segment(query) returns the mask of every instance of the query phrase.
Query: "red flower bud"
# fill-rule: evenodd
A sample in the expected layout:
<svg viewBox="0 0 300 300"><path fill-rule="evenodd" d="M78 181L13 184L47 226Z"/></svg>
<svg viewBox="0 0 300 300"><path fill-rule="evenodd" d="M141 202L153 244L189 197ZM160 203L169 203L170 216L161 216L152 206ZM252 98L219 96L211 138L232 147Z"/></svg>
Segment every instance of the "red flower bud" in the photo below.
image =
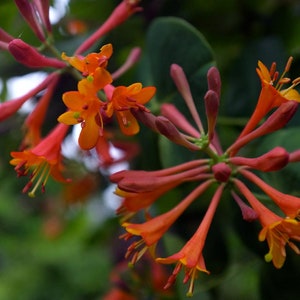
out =
<svg viewBox="0 0 300 300"><path fill-rule="evenodd" d="M12 54L17 61L28 67L34 68L41 67L63 68L67 65L64 62L59 60L55 58L50 58L45 56L41 54L33 47L26 43L20 39L14 39L9 43L8 48L9 52Z"/></svg>
<svg viewBox="0 0 300 300"><path fill-rule="evenodd" d="M39 22L39 18L35 9L33 5L30 1L26 0L15 0L16 5L17 5L20 12L29 25L36 35L41 41L45 41L45 36L42 28L40 23Z"/></svg>
<svg viewBox="0 0 300 300"><path fill-rule="evenodd" d="M256 158L234 157L230 158L230 162L236 165L243 165L265 172L276 171L281 169L287 165L289 161L289 154L284 148L280 147L275 147L275 148L261 156Z"/></svg>
<svg viewBox="0 0 300 300"><path fill-rule="evenodd" d="M208 90L204 98L205 104L206 113L208 124L208 134L210 142L213 139L215 127L217 119L219 104L220 103L218 94L213 90Z"/></svg>
<svg viewBox="0 0 300 300"><path fill-rule="evenodd" d="M219 97L220 97L221 87L221 81L220 74L217 68L215 67L211 67L208 71L207 73L208 89L213 91L216 92Z"/></svg>
<svg viewBox="0 0 300 300"><path fill-rule="evenodd" d="M180 133L172 122L171 122L166 118L162 116L158 116L155 121L156 126L159 132L170 140L175 143L183 146L191 150L199 150L199 147L190 142L185 138L183 134Z"/></svg>
<svg viewBox="0 0 300 300"><path fill-rule="evenodd" d="M221 182L226 182L229 180L231 173L231 169L226 163L222 162L221 162L219 163L218 163L213 166L212 165L212 169L215 179Z"/></svg>

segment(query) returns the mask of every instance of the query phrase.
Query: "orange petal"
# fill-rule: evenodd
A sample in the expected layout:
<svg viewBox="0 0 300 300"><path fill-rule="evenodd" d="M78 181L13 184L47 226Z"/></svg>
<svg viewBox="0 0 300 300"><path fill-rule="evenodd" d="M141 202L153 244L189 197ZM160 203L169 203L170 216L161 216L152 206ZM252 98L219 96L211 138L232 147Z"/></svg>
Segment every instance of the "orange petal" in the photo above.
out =
<svg viewBox="0 0 300 300"><path fill-rule="evenodd" d="M99 135L99 127L95 121L95 116L93 116L86 120L82 129L79 137L78 142L80 146L83 150L88 150L92 149L96 145Z"/></svg>
<svg viewBox="0 0 300 300"><path fill-rule="evenodd" d="M70 110L75 111L80 111L82 110L82 106L85 104L83 100L83 96L77 91L68 91L70 92L65 92L62 97L62 99L64 103Z"/></svg>
<svg viewBox="0 0 300 300"><path fill-rule="evenodd" d="M133 135L139 132L139 125L137 121L130 111L126 110L128 111L116 111L116 113L120 128L122 132L126 135Z"/></svg>
<svg viewBox="0 0 300 300"><path fill-rule="evenodd" d="M57 120L59 121L57 122L63 123L67 125L73 125L78 124L77 118L74 117L74 114L77 114L72 111L67 111L69 112L66 112L59 116Z"/></svg>
<svg viewBox="0 0 300 300"><path fill-rule="evenodd" d="M156 88L154 87L146 87L142 89L138 94L134 96L134 98L138 103L142 104L146 104L154 95L156 91Z"/></svg>

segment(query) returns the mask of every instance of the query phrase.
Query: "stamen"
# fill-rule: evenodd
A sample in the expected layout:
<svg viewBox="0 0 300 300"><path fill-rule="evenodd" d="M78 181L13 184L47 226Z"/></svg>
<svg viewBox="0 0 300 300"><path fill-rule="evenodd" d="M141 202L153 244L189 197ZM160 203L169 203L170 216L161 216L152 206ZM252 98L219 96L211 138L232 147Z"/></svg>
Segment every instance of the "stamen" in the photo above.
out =
<svg viewBox="0 0 300 300"><path fill-rule="evenodd" d="M293 57L289 57L289 58L286 65L284 70L279 80L278 79L278 83L276 85L276 89L279 90L281 89L282 85L281 81L284 77L285 78L286 73L289 71L293 60Z"/></svg>
<svg viewBox="0 0 300 300"><path fill-rule="evenodd" d="M190 282L188 291L186 295L187 297L191 297L193 296L194 284L197 272L197 270L194 266L194 269L193 267L189 273Z"/></svg>
<svg viewBox="0 0 300 300"><path fill-rule="evenodd" d="M294 57L290 56L285 67L284 74L287 73L290 69L293 59L293 58Z"/></svg>
<svg viewBox="0 0 300 300"><path fill-rule="evenodd" d="M272 78L276 71L276 62L273 62L270 68L269 74L270 72L270 77Z"/></svg>

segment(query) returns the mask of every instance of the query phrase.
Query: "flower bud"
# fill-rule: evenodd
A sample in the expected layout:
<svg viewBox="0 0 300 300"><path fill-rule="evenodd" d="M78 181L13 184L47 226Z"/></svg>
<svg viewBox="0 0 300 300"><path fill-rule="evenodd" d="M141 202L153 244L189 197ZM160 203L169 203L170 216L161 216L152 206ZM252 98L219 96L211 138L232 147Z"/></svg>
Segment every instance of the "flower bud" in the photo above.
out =
<svg viewBox="0 0 300 300"><path fill-rule="evenodd" d="M159 132L170 140L175 143L183 146L191 150L199 150L199 147L190 142L185 138L183 134L180 133L172 122L171 122L166 118L162 116L158 116L155 121L156 126Z"/></svg>
<svg viewBox="0 0 300 300"><path fill-rule="evenodd" d="M208 136L210 141L213 139L215 127L217 119L218 112L219 106L219 97L217 93L213 90L208 90L204 98L205 104L206 114L208 125Z"/></svg>
<svg viewBox="0 0 300 300"><path fill-rule="evenodd" d="M208 70L207 75L208 89L211 90L212 90L217 93L217 94L220 98L221 86L221 81L220 74L217 68L216 67L212 67Z"/></svg>
<svg viewBox="0 0 300 300"><path fill-rule="evenodd" d="M15 0L16 5L17 5L20 12L29 25L36 35L41 41L45 41L45 36L42 28L40 23L39 22L39 18L35 9L33 5L30 1L26 0Z"/></svg>
<svg viewBox="0 0 300 300"><path fill-rule="evenodd" d="M231 173L231 169L226 163L222 162L218 163L213 166L212 165L212 169L215 179L219 181L220 182L226 182L229 180Z"/></svg>
<svg viewBox="0 0 300 300"><path fill-rule="evenodd" d="M289 161L289 154L284 148L280 147L275 147L275 148L261 156L256 158L234 157L230 158L230 162L236 165L242 165L251 167L251 168L265 172L276 171L281 169L287 165Z"/></svg>
<svg viewBox="0 0 300 300"><path fill-rule="evenodd" d="M41 54L33 47L26 43L20 39L14 39L9 43L8 48L9 52L13 55L16 60L17 61L28 67L35 68L42 67L63 68L67 65L65 63L57 59L47 57Z"/></svg>

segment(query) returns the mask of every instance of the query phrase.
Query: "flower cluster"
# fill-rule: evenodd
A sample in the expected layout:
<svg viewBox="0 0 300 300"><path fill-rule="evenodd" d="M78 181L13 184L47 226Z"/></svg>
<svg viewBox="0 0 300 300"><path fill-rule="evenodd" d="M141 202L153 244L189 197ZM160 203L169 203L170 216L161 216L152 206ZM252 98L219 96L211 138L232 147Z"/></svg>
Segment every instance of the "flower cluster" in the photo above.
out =
<svg viewBox="0 0 300 300"><path fill-rule="evenodd" d="M127 20L132 14L141 10L138 0L123 0L100 27L92 34L70 55L55 48L51 24L49 20L49 1L14 0L20 12L42 45L36 48L19 38L15 38L0 28L0 49L9 52L16 61L29 68L47 70L47 77L25 95L0 104L0 122L16 114L25 102L38 95L38 102L24 121L24 134L19 151L12 151L10 164L14 166L18 176L29 176L29 181L22 191L33 197L40 186L43 193L49 177L66 184L71 180L66 177L62 145L72 125L81 126L78 143L81 154L96 153L100 166L109 166L121 160L128 160L138 152L136 144L131 144L115 139L117 129L124 137L138 134L140 123L172 142L198 154L198 158L167 168L153 171L135 170L123 170L110 175L110 181L116 185L115 193L122 198L117 214L121 217L121 224L125 231L120 237L129 242L133 239L125 255L132 265L144 258L155 257L155 262L151 261L151 280L155 283L155 277L166 278L159 264L175 264L174 271L165 281L164 290L172 286L181 270L185 273L183 283L189 283L187 295L193 296L195 280L200 272L209 273L203 253L208 233L225 190L229 192L233 201L238 206L245 221L258 221L262 228L258 236L259 241L267 241L269 250L264 259L280 269L286 260L286 246L290 247L296 254L300 254L297 244L300 240L300 197L283 193L265 182L258 174L277 171L292 163L300 161L300 150L289 152L280 145L257 157L244 157L240 150L256 139L282 129L293 117L300 101L300 95L295 88L300 83L300 78L291 81L287 76L293 58L289 59L282 75L277 70L274 62L269 69L260 61L256 70L261 82L261 91L254 112L236 140L224 151L216 129L221 95L221 79L217 67L211 67L207 73L208 89L204 97L206 121L204 125L198 113L188 81L183 69L177 64L171 65L170 74L179 93L188 107L192 122L172 103L165 103L160 106L160 115L154 114L146 105L154 96L157 89L153 86L143 87L142 83L136 82L128 86L116 85L115 81L137 61L141 51L136 48L132 50L124 64L113 72L109 70L109 61L113 53L113 46L109 43L102 46L98 52L90 52L83 56L104 35ZM205 213L194 233L181 249L165 258L157 249L158 243L190 206L204 195L208 190L213 192ZM59 122L44 134L45 119L58 84L64 73L74 76L78 89L64 92L61 97L67 109L54 119ZM153 216L151 208L169 192L187 183L192 183L195 188L173 207L159 215ZM267 195L279 209L273 212L249 187L254 186ZM130 293L116 287L106 299L118 298L136 299ZM110 154L111 145L123 150L124 156L116 161ZM142 214L145 218L142 222L134 221ZM44 55L43 50L53 53L53 57ZM87 191L83 188L81 192L83 199ZM76 187L70 187L71 193L76 191Z"/></svg>
<svg viewBox="0 0 300 300"><path fill-rule="evenodd" d="M114 160L110 153L111 144L124 151L124 155L121 159L125 160L136 154L137 147L117 141L112 141L113 134L104 129L106 123L111 123L114 114L124 135L135 135L139 130L139 126L130 109L147 111L144 105L155 95L155 87L142 87L142 83L135 83L129 86L113 86L113 80L121 75L131 67L138 59L141 51L137 48L132 50L123 66L122 66L112 74L107 70L108 61L112 54L113 49L111 44L102 46L99 53L90 53L85 56L81 54L95 44L102 36L121 24L134 13L141 10L138 4L139 0L133 1L123 0L115 9L107 20L82 44L75 51L74 56L69 57L63 52L60 56L60 51L54 47L52 29L49 19L49 1L15 1L20 12L31 28L33 32L42 43L42 47L36 48L18 38L14 38L0 28L0 45L1 49L8 51L18 62L29 68L49 68L53 70L43 81L25 95L0 104L0 120L2 121L10 117L18 111L24 103L39 93L43 93L33 111L27 117L24 123L25 134L19 152L11 152L13 159L9 162L15 166L18 176L30 175L29 183L24 187L23 192L33 196L40 185L43 192L49 175L59 181L70 181L61 174L63 168L61 147L70 125L81 124L82 129L78 141L79 147L83 150L95 149L101 165L108 166L120 160ZM69 110L58 117L59 125L45 137L42 136L42 128L46 115L50 108L50 103L58 83L63 73L68 73L79 79L77 91L67 91L62 96L62 100ZM55 57L49 57L42 54L42 49L47 49L53 53Z"/></svg>
<svg viewBox="0 0 300 300"><path fill-rule="evenodd" d="M138 119L173 142L191 150L205 153L208 157L191 161L162 170L152 171L121 171L112 175L110 180L117 184L116 194L124 198L117 212L123 216L122 225L127 232L121 238L128 240L135 236L139 237L129 246L126 256L131 258L131 263L137 262L148 250L155 257L155 248L164 235L189 206L211 187L215 191L206 212L195 233L178 252L168 257L156 257L156 261L163 264L175 264L175 269L165 285L165 289L172 285L181 269L185 271L184 283L190 282L187 296L193 296L194 282L198 272L210 273L206 267L203 251L210 226L224 190L229 189L233 199L240 209L244 220L249 221L258 220L262 227L259 237L260 241L267 240L269 251L265 257L266 261L272 261L276 268L282 268L286 257L285 246L289 246L299 255L300 251L294 241L300 241L300 198L282 193L266 183L253 171L270 172L280 170L290 162L299 161L299 152L289 153L282 147L276 147L263 155L254 158L239 156L239 151L254 139L273 132L285 126L297 110L300 95L294 88L299 80L294 80L289 88L281 89L283 84L288 83L289 79L284 77L291 64L291 57L284 72L280 79L274 63L269 71L264 64L259 61L257 72L261 81L262 87L257 106L241 134L224 152L221 147L216 130L217 117L220 100L221 81L217 67L210 68L207 74L208 90L204 97L208 127L206 131L196 110L188 82L182 68L175 64L171 66L171 75L180 93L187 104L197 128L193 127L173 104L162 104L161 116L155 116L147 112L137 113ZM149 209L165 193L186 182L194 182L198 185L180 202L170 210L158 216L150 216ZM251 192L247 182L251 182L263 191L281 209L282 215L272 211ZM145 223L134 223L129 221L139 211L144 211L146 216ZM276 79L279 83L274 87Z"/></svg>

